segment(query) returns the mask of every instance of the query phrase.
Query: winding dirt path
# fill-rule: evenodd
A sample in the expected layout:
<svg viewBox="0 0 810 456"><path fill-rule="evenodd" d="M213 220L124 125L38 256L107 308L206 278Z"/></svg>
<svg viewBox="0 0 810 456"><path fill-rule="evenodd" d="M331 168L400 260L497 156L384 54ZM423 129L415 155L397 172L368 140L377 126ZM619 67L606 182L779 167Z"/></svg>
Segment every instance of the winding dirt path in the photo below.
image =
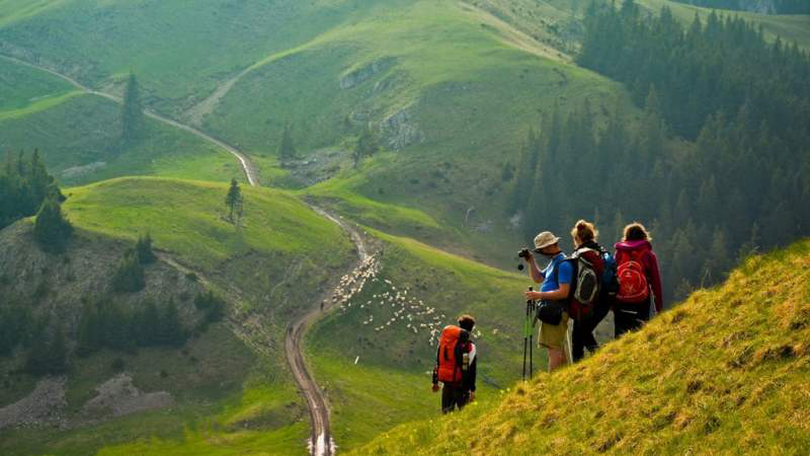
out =
<svg viewBox="0 0 810 456"><path fill-rule="evenodd" d="M341 283L320 302L313 303L309 311L288 325L285 338L285 356L296 381L307 402L310 413L312 430L309 444L310 452L313 456L332 456L335 452L335 445L331 435L330 418L330 410L323 393L318 386L309 370L302 349L303 338L309 326L319 317L321 313L336 304L335 299L327 300L327 296L343 295L346 291L345 284ZM238 159L248 181L251 186L259 186L259 181L255 168L249 157L234 147L205 133L198 129L148 110L144 110L145 115L162 123L181 129L228 151ZM338 217L311 203L306 203L316 212L338 225L349 234L357 249L358 261L346 277L359 277L366 271L373 267L373 259L365 239L355 228ZM105 98L120 104L124 101L117 96L89 88L72 78L53 69L24 61L10 56L0 55L3 59L49 73L68 82L77 89L85 93ZM164 256L161 258L178 268L185 269L180 264ZM356 292L357 288L347 291ZM328 306L320 304L330 302Z"/></svg>

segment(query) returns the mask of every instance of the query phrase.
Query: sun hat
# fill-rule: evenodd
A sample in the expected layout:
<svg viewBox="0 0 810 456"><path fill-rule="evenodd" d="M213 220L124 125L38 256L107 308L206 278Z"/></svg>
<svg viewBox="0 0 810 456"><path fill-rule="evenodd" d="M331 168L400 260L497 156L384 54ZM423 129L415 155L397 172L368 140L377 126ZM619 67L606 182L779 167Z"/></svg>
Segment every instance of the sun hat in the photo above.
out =
<svg viewBox="0 0 810 456"><path fill-rule="evenodd" d="M534 243L536 250L540 250L544 248L555 244L559 242L560 238L555 236L550 232L546 231L539 234L534 238Z"/></svg>

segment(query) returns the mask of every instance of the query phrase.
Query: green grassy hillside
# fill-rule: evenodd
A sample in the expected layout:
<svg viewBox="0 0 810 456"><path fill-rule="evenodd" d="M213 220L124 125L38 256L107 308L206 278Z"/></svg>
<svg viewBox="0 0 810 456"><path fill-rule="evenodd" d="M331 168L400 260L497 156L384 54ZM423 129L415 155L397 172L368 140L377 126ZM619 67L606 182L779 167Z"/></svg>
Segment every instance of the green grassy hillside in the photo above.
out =
<svg viewBox="0 0 810 456"><path fill-rule="evenodd" d="M232 155L226 151L188 133L147 118L142 140L123 149L119 146L120 124L120 106L105 98L84 94L61 79L43 71L0 58L0 94L0 150L8 152L38 148L50 171L63 183L73 185L126 175L151 175L224 181L234 178L242 179L243 173Z"/></svg>
<svg viewBox="0 0 810 456"><path fill-rule="evenodd" d="M806 382L810 360L808 341L810 326L810 242L804 241L784 250L748 259L720 288L695 292L683 305L657 318L645 328L606 346L600 353L582 363L551 375L542 373L528 383L515 386L503 394L499 403L474 405L462 413L445 418L405 425L382 435L357 454L568 454L615 453L619 454L748 453L805 454L810 448L810 434Z"/></svg>
<svg viewBox="0 0 810 456"><path fill-rule="evenodd" d="M91 423L64 429L20 429L0 431L3 454L157 454L232 454L234 447L249 453L302 453L308 431L306 409L287 370L282 349L285 325L295 316L308 309L330 280L346 269L355 256L351 244L340 228L286 193L274 190L245 188L245 214L239 230L225 220L224 199L228 185L160 178L123 178L65 190L64 211L79 232L71 247L82 261L61 260L78 268L87 260L95 266L76 272L76 276L91 275L99 268L110 274L113 267L93 259L93 247L118 257L100 240L128 245L139 235L150 231L156 249L181 267L173 272L181 283L198 283L217 292L227 300L227 323L214 324L209 330L177 349L143 349L131 354L103 351L86 358L76 358L69 374L67 398L72 411L94 395L93 389L113 375L112 361L121 357L136 386L144 391L169 391L177 400L175 408L142 413L104 423ZM1 395L3 407L34 389L33 381L22 379L13 396ZM63 308L80 306L81 293L72 293L73 303L65 303ZM54 287L67 287L61 277L52 281ZM159 275L169 285L172 274ZM36 282L36 274L28 278Z"/></svg>
<svg viewBox="0 0 810 456"><path fill-rule="evenodd" d="M362 292L320 321L311 331L308 341L308 353L320 383L326 390L333 413L333 435L343 450L353 449L398 424L435 415L440 409L440 396L430 393L430 376L435 358L435 343L438 332L462 313L470 313L479 319L475 334L481 359L478 382L479 393L485 401L496 395L499 387L510 385L519 378L522 355L522 328L524 309L520 291L531 282L524 276L501 272L466 259L447 254L410 239L372 233L384 242L381 270ZM539 353L534 363L538 370L546 361Z"/></svg>
<svg viewBox="0 0 810 456"><path fill-rule="evenodd" d="M189 9L181 2L88 2L66 0L55 2L4 2L0 10L0 38L5 53L56 67L88 84L116 92L124 74L134 69L143 85L146 104L162 112L197 124L245 150L259 164L265 184L287 186L295 183L273 158L285 123L291 123L300 154L323 163L322 179L338 173L339 178L312 193L339 199L342 212L367 215L358 221L398 234L412 236L504 266L519 240L501 211L509 184L501 179L504 166L517 165L519 148L529 128L537 126L540 113L548 113L554 105L577 106L585 100L605 116L615 105L634 113L622 86L569 63L581 34L578 12L587 4L582 0L480 0L467 2L410 0L277 2L204 0ZM66 132L59 128L76 111L64 112L81 98L43 99L58 111L45 122L36 120L28 130L49 132L42 148L60 148L76 132L89 141L62 148L52 166L56 169L106 162L109 170L86 174L79 183L131 173L214 179L233 176L238 170L224 167L227 156L210 157L196 141L167 138L165 132L156 132L152 143L116 167L99 155L105 144L91 124L74 125ZM389 149L400 150L357 173L351 169L349 154L362 126L372 125ZM806 45L810 40L805 16L778 17L748 14L746 18L761 23L770 37L777 33ZM402 209L393 209L398 217L366 216L379 207L417 209L445 228L401 226ZM653 13L666 4L684 21L691 21L696 9L664 0L640 0ZM14 137L27 123L12 123L0 136ZM15 149L36 141L16 135L15 142L3 142Z"/></svg>
<svg viewBox="0 0 810 456"><path fill-rule="evenodd" d="M103 86L134 69L139 74L155 107L177 114L208 96L218 83L268 55L293 47L334 26L361 6L361 2L350 0L303 2L280 0L272 2L251 1L205 0L196 2L192 9L186 2L168 2L155 0L117 1L100 3L78 0L29 2L7 1L0 5L0 40L4 41L3 51L21 56L28 56L70 69L71 74L92 85Z"/></svg>

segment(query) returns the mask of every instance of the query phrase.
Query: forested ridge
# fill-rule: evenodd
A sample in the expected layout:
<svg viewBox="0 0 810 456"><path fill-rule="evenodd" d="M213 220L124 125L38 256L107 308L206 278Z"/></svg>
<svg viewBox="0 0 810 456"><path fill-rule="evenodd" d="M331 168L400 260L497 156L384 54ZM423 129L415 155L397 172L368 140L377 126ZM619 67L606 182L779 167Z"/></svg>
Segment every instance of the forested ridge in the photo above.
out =
<svg viewBox="0 0 810 456"><path fill-rule="evenodd" d="M760 12L759 8L766 8L765 12L780 14L810 14L810 3L805 0L772 0L768 2L753 0L674 0L682 3L711 8L715 8L735 10L753 10Z"/></svg>
<svg viewBox="0 0 810 456"><path fill-rule="evenodd" d="M9 152L0 171L0 230L18 219L35 215L46 199L53 198L60 202L65 200L54 179L47 171L38 151L34 151L28 158L22 151L16 155Z"/></svg>
<svg viewBox="0 0 810 456"><path fill-rule="evenodd" d="M657 17L644 16L632 1L625 1L619 9L591 6L587 11L586 34L578 63L626 84L644 114L638 122L617 108L608 114L607 126L600 126L592 106L585 105L565 115L558 111L545 120L537 133L530 131L517 177L513 210L530 206L525 216L526 237L538 226L547 226L559 232L567 232L579 216L594 217L603 229L603 240L608 245L618 239L623 224L633 220L645 221L652 229L655 247L661 258L667 294L681 299L695 286L716 284L739 257L758 249L783 245L808 232L810 212L799 210L810 198L810 71L808 56L795 45L767 44L761 32L739 18L710 15L704 25L698 17L687 31L677 23L667 8Z"/></svg>

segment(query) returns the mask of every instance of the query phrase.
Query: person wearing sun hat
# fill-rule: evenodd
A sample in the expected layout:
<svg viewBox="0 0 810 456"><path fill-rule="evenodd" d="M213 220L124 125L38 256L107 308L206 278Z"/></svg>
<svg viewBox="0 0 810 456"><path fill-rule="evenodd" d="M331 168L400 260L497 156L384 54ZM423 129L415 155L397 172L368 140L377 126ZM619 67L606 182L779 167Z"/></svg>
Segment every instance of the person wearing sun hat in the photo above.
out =
<svg viewBox="0 0 810 456"><path fill-rule="evenodd" d="M571 262L565 261L566 256L559 247L559 238L550 232L546 231L537 235L534 240L535 249L523 259L528 263L531 278L537 283L541 284L540 291L525 291L525 299L549 302L567 301L573 277L573 266ZM563 311L559 324L550 324L541 320L539 340L539 346L546 348L548 352L548 364L549 372L567 364L566 341L569 316L566 311ZM533 254L539 254L549 259L548 265L541 271L538 267Z"/></svg>

